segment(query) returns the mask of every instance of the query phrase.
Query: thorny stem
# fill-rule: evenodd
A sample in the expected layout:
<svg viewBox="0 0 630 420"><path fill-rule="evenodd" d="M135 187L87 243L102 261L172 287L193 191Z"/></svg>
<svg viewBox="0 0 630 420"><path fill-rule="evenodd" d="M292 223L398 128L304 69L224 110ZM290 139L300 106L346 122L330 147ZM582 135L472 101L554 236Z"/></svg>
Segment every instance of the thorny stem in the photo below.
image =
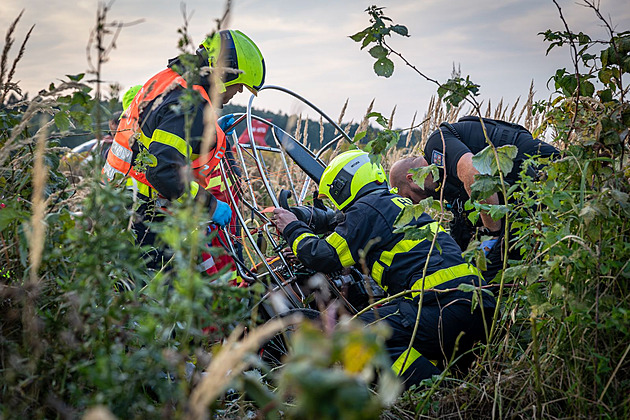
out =
<svg viewBox="0 0 630 420"><path fill-rule="evenodd" d="M575 110L567 136L567 143L575 128L575 124L577 119L579 105L580 93L580 75L578 65L578 59L579 55L574 41L572 37L570 36L571 32L567 23L563 15L562 10L556 0L552 0L556 6L559 12L559 16L565 27L567 34L569 34L568 38L571 50L573 54L571 58L574 66L575 74L577 85L575 93Z"/></svg>

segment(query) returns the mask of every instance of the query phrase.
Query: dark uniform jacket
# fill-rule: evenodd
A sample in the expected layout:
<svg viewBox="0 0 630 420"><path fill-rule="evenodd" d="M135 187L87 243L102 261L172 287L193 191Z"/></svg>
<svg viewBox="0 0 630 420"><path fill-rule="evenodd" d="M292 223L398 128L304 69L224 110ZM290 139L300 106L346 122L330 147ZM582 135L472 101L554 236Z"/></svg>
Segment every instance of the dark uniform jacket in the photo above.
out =
<svg viewBox="0 0 630 420"><path fill-rule="evenodd" d="M465 283L475 285L485 284L479 276L476 268L464 262L459 248L452 238L425 213L409 224L419 227L427 227L437 234L437 242L430 254L431 240L406 240L403 233L395 233L394 222L405 205L410 205L411 201L382 189L360 198L346 210L344 221L336 227L334 232L322 239L315 235L307 225L300 221L291 222L282 233L298 258L309 268L326 273L333 272L359 263L364 252L366 265L373 279L391 295L406 290L421 290L424 266L429 261L424 282L424 288L444 289L457 288L459 284ZM436 299L450 301L462 297L470 299L470 294L458 290L447 293L430 292L425 294L425 303ZM484 293L484 306L493 308L495 299Z"/></svg>
<svg viewBox="0 0 630 420"><path fill-rule="evenodd" d="M169 200L179 199L187 189L189 180L185 179L186 172L182 169L201 154L202 139L204 130L204 108L211 105L195 90L186 90L180 86L176 86L173 90L160 96L143 107L139 116L139 124L141 131L139 141L134 144L134 161L138 152L143 148L148 148L148 152L156 158L157 162L156 166L149 166L146 171L147 179L159 194ZM215 201L211 194L203 188L195 188L197 199L209 205ZM208 90L210 86L204 77L197 83ZM194 101L180 99L184 93L194 95ZM169 61L169 67L178 64L178 59ZM184 109L185 103L189 103L189 110ZM186 132L188 123L190 132Z"/></svg>
<svg viewBox="0 0 630 420"><path fill-rule="evenodd" d="M468 219L464 210L464 203L470 198L457 174L457 162L466 153L477 154L485 148L487 144L479 118L474 116L467 116L452 124L442 123L440 128L430 135L425 146L424 153L427 161L441 168L440 175L442 180L446 172L446 182L444 186L444 196L456 218L451 225L452 234L462 249L466 249L472 235L473 226ZM491 143L496 147L507 145L515 145L518 149L512 171L503 178L509 184L513 184L518 180L522 164L530 156L549 157L560 154L556 148L544 142L534 138L528 130L519 125L491 119L483 119ZM530 166L527 171L530 176L535 177L537 171ZM440 131L443 133L444 143Z"/></svg>

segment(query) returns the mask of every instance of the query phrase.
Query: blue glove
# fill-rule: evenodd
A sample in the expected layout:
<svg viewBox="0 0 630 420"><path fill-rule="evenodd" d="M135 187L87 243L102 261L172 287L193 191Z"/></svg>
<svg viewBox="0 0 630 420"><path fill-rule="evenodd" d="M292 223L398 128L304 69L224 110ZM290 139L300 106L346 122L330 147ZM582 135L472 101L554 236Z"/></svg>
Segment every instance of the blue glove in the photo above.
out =
<svg viewBox="0 0 630 420"><path fill-rule="evenodd" d="M485 255L487 256L491 249L495 246L498 241L498 238L493 238L482 242L480 245L480 249L482 249L483 250Z"/></svg>
<svg viewBox="0 0 630 420"><path fill-rule="evenodd" d="M236 120L233 115L234 114L228 114L219 118L217 122L218 122L219 127L224 131L227 136L231 136L234 131L234 128L228 131L225 131L228 127L232 125Z"/></svg>
<svg viewBox="0 0 630 420"><path fill-rule="evenodd" d="M211 219L212 221L222 227L224 227L229 224L232 215L232 211L229 205L223 201L217 200L216 207Z"/></svg>

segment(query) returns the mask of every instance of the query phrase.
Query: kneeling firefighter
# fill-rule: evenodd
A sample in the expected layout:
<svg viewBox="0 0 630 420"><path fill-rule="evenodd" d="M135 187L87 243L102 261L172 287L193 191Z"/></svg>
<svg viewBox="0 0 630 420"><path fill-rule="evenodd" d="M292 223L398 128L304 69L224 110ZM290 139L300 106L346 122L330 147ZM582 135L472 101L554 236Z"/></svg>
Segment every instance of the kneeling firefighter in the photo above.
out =
<svg viewBox="0 0 630 420"><path fill-rule="evenodd" d="M409 222L408 226L431 230L437 236L436 243L431 249L431 239L415 240L405 239L404 234L395 232L394 222L405 206L412 203L409 199L390 193L382 165L371 163L368 153L358 150L352 150L336 156L325 169L319 184L319 195L327 198L346 216L327 237L321 238L305 223L297 219L293 213L281 208L274 209L274 222L300 261L310 268L326 273L334 272L356 264L363 258L372 278L390 295L405 291L413 291L382 306L359 317L366 322L386 322L394 332L385 343L392 359L392 368L405 382L408 387L441 372L453 357L457 358L456 366L464 370L473 358L469 351L475 343L485 340L495 305L494 296L479 291L465 292L457 289L460 284L483 286L485 282L476 268L463 260L458 245L426 212ZM412 342L412 349L408 351L419 310L421 311L418 331ZM479 293L480 303L472 310L473 293ZM421 310L419 304L421 293L423 297ZM422 276L426 265L426 276Z"/></svg>

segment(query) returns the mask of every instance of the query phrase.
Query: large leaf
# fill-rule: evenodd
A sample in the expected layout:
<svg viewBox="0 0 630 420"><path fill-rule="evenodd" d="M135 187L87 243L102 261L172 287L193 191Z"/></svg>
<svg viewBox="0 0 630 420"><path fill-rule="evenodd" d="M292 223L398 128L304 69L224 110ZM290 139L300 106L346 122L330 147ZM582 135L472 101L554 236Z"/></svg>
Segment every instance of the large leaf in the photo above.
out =
<svg viewBox="0 0 630 420"><path fill-rule="evenodd" d="M388 57L384 57L377 60L374 65L374 70L377 75L384 77L389 77L393 74L394 68L394 64Z"/></svg>
<svg viewBox="0 0 630 420"><path fill-rule="evenodd" d="M376 45L369 50L369 54L373 57L379 59L385 58L388 54L388 50L380 45Z"/></svg>
<svg viewBox="0 0 630 420"><path fill-rule="evenodd" d="M413 181L418 185L423 187L426 177L430 174L432 175L434 180L439 179L439 172L438 167L434 164L430 164L429 166L411 169L409 172L413 174Z"/></svg>
<svg viewBox="0 0 630 420"><path fill-rule="evenodd" d="M475 182L471 186L471 198L474 200L481 200L489 197L496 192L501 191L501 183L500 178L496 176L480 174L475 176Z"/></svg>
<svg viewBox="0 0 630 420"><path fill-rule="evenodd" d="M505 145L497 148L498 166L492 147L488 146L472 157L473 166L478 170L480 174L491 175L497 175L499 168L504 175L510 173L513 167L513 160L516 156L518 152L517 146L512 145Z"/></svg>

